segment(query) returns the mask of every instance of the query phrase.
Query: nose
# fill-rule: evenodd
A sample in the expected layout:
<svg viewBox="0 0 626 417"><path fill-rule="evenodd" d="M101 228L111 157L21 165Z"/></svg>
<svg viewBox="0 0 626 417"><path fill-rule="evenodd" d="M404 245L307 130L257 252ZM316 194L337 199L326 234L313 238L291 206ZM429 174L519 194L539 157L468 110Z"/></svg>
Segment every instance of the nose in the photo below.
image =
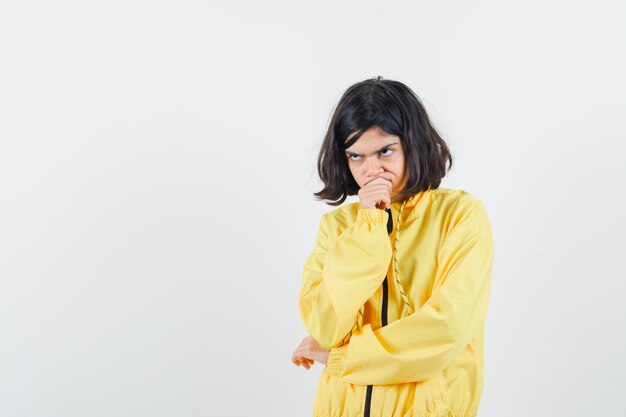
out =
<svg viewBox="0 0 626 417"><path fill-rule="evenodd" d="M384 171L384 170L377 156L371 156L366 158L365 165L365 172L367 176L371 177L376 176Z"/></svg>

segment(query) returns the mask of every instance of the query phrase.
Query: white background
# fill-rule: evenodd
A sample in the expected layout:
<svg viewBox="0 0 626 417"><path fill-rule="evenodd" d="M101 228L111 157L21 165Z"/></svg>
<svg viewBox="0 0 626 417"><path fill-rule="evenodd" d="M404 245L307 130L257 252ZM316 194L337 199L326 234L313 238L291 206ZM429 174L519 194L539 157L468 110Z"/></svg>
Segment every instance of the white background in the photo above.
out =
<svg viewBox="0 0 626 417"><path fill-rule="evenodd" d="M307 371L290 363L291 353L306 334L296 307L303 262L313 248L320 215L333 208L312 199L319 186L315 170L316 155L334 105L348 85L378 75L404 82L417 92L453 153L454 165L441 187L464 189L484 202L492 223L495 245L493 285L486 327L485 389L479 414L483 417L619 415L624 412L625 336L626 88L626 4L622 1L421 1L417 2L335 1L192 2L188 1L4 1L0 3L0 409L2 417L191 416L309 416L320 364Z"/></svg>

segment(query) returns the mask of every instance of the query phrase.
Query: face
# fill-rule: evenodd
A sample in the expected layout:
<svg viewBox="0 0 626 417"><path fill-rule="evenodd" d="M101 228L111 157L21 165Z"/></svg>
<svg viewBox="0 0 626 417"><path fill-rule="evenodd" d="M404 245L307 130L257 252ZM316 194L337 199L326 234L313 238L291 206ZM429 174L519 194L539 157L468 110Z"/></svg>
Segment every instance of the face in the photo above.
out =
<svg viewBox="0 0 626 417"><path fill-rule="evenodd" d="M345 150L350 171L360 188L379 176L392 181L392 202L399 201L399 192L403 189L405 181L405 156L400 137L388 134L378 127L373 126L362 134L360 138L351 146ZM351 139L350 135L347 140Z"/></svg>

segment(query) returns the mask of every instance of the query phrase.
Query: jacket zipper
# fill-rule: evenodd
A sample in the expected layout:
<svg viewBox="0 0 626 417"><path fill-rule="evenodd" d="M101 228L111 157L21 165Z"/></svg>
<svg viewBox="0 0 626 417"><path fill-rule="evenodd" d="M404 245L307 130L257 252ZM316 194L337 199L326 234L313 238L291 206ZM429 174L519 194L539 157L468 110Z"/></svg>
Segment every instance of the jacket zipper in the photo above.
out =
<svg viewBox="0 0 626 417"><path fill-rule="evenodd" d="M383 293L381 313L381 319L382 327L387 326L388 294L388 286L387 275L383 282ZM364 408L364 417L370 417L371 400L373 388L373 385L368 385L367 387L365 403ZM388 218L387 227L388 235L392 233L393 227L393 222L391 210L388 208L384 210L388 212Z"/></svg>

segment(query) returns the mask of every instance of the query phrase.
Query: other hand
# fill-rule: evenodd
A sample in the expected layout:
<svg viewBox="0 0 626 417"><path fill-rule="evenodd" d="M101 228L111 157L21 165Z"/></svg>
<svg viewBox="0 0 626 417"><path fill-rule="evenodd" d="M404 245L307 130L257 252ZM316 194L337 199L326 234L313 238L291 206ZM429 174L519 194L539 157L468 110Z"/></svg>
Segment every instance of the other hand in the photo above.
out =
<svg viewBox="0 0 626 417"><path fill-rule="evenodd" d="M313 337L309 335L303 339L294 352L293 352L291 360L297 366L303 365L308 371L315 361L326 365L329 355L329 351L321 347Z"/></svg>

